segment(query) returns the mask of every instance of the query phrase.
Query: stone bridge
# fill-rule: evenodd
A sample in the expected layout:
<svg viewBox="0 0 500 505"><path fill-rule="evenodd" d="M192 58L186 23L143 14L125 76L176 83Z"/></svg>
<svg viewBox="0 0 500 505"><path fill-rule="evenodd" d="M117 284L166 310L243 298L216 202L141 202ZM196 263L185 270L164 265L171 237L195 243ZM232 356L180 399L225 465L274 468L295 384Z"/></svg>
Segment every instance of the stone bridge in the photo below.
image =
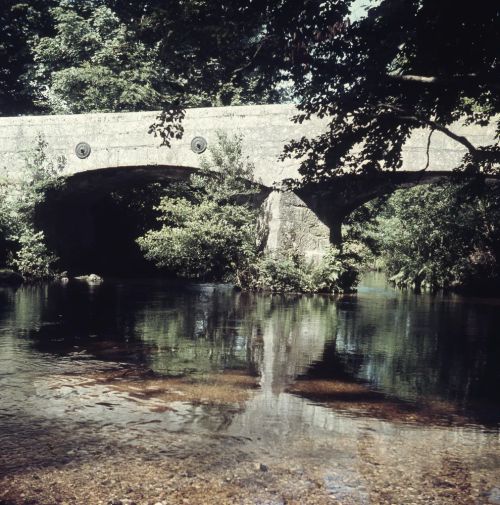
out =
<svg viewBox="0 0 500 505"><path fill-rule="evenodd" d="M58 116L0 117L0 179L14 179L22 168L27 154L34 146L39 134L48 142L49 155L66 157L67 186L81 192L108 191L140 181L154 181L183 178L199 168L205 141L209 148L215 142L217 130L242 134L244 155L255 165L255 177L264 187L271 188L285 179L298 177L298 160L277 161L284 145L292 139L315 136L325 131L326 121L317 118L297 125L290 120L296 112L294 105L260 105L188 109L183 123L184 134L181 140L173 140L170 148L161 145L160 139L148 133L150 125L155 121L157 112L91 114ZM385 180L376 185L371 179L347 199L342 189L314 187L294 193L270 192L265 202L269 217L269 248L276 248L285 234L293 228L295 239L308 257L320 255L331 239L339 240L341 220L356 207L383 192L391 190L398 186L415 184L441 177L458 165L464 153L462 146L440 132L434 132L429 149L430 165L424 176L418 172L426 165L428 131L421 129L416 131L403 149L403 166L390 184ZM494 135L494 128L463 127L458 125L451 129L465 136L476 146L490 143Z"/></svg>

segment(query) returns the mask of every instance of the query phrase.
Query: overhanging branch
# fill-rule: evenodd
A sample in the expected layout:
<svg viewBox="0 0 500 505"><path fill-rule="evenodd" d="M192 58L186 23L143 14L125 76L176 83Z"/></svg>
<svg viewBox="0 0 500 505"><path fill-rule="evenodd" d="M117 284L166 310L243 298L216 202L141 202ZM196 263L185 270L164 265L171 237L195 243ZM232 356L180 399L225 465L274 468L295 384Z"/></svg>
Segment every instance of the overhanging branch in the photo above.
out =
<svg viewBox="0 0 500 505"><path fill-rule="evenodd" d="M236 69L232 72L233 78L247 69L252 66L260 53L264 47L266 43L270 38L270 36L266 36L261 40L254 53L248 62L242 66Z"/></svg>
<svg viewBox="0 0 500 505"><path fill-rule="evenodd" d="M390 104L382 103L380 106L393 112L397 113L400 119L412 121L422 125L427 126L434 130L437 130L464 146L473 158L477 157L478 151L476 148L466 137L458 135L443 125L432 120L414 115L399 107Z"/></svg>
<svg viewBox="0 0 500 505"><path fill-rule="evenodd" d="M480 85L484 84L489 86L493 89L500 89L498 82L496 79L486 76L481 76L475 73L463 74L456 74L448 76L430 76L411 74L405 74L389 73L388 76L390 79L404 82L408 82L427 85L434 84L438 85L440 84L444 85L449 84L463 86L464 82L474 83L475 84Z"/></svg>

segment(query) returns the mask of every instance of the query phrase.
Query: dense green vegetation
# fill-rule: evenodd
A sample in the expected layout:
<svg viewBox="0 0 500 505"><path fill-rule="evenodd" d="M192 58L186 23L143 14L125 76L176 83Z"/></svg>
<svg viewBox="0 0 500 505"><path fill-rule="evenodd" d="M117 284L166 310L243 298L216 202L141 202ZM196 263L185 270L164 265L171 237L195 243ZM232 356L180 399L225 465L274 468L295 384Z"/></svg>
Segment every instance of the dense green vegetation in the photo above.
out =
<svg viewBox="0 0 500 505"><path fill-rule="evenodd" d="M246 55L261 28L260 17L247 17L238 4L202 1L160 0L130 2L126 0L35 0L28 3L17 0L6 0L0 13L0 20L3 29L0 35L0 115L27 113L65 113L156 110L176 104L183 106L201 106L277 102L283 94L267 80L257 79L258 71L249 68L243 73L234 71L245 63Z"/></svg>
<svg viewBox="0 0 500 505"><path fill-rule="evenodd" d="M498 183L475 177L455 177L438 182L400 190L365 204L350 215L344 224L344 236L362 245L362 253L366 264L373 268L385 271L392 283L403 288L435 290L443 288L450 289L471 290L478 292L498 291L500 284L500 229L498 225L500 214L500 195Z"/></svg>
<svg viewBox="0 0 500 505"><path fill-rule="evenodd" d="M483 291L498 285L500 278L500 195L497 185L487 185L476 180L465 182L450 182L417 187L407 190L400 190L390 197L378 217L378 227L371 237L376 244L379 255L383 258L388 275L398 286L433 289L442 288L472 288Z"/></svg>
<svg viewBox="0 0 500 505"><path fill-rule="evenodd" d="M58 258L47 248L43 231L37 228L35 221L36 208L44 201L48 192L63 184L60 174L64 168L66 161L62 158L53 161L47 153L47 145L43 138L39 136L36 147L26 156L24 170L16 182L4 183L0 185L0 245L3 249L0 254L6 263L20 273L26 279L46 279L51 278L55 275L54 266Z"/></svg>
<svg viewBox="0 0 500 505"><path fill-rule="evenodd" d="M150 110L158 107L167 91L164 81L157 47L149 47L140 41L109 7L102 5L90 10L78 11L73 3L63 3L51 10L55 34L36 40L33 50L34 65L32 70L34 86L37 93L37 104L44 110L55 113L110 112L142 110Z"/></svg>
<svg viewBox="0 0 500 505"><path fill-rule="evenodd" d="M238 136L230 137L223 133L218 133L218 144L210 148L208 157L203 159L201 172L191 176L187 183L178 183L167 189L157 208L160 228L148 231L137 240L147 259L153 261L159 269L187 278L233 282L244 289L265 290L281 292L319 292L332 293L352 290L358 282L359 268L355 255L332 248L319 263L315 264L306 260L297 247L292 237L276 251L265 251L265 239L267 234L266 217L259 208L261 188L248 182L253 180L253 166L242 158L242 138Z"/></svg>

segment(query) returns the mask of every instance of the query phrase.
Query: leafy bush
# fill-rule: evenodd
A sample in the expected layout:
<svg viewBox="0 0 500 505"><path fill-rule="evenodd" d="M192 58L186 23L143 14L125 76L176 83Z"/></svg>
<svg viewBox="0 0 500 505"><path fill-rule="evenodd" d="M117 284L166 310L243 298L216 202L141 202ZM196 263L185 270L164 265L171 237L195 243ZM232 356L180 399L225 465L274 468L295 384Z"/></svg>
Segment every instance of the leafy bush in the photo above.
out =
<svg viewBox="0 0 500 505"><path fill-rule="evenodd" d="M6 195L2 185L0 185L0 266L6 264L8 253L11 248L9 237L10 233L10 227L9 218L5 203Z"/></svg>
<svg viewBox="0 0 500 505"><path fill-rule="evenodd" d="M18 238L19 248L11 258L10 265L18 271L25 279L32 280L40 280L53 278L56 274L53 265L57 262L58 258L48 250L45 241L44 233L41 231L38 232L31 228L26 228Z"/></svg>
<svg viewBox="0 0 500 505"><path fill-rule="evenodd" d="M158 208L161 214L160 220L164 223L160 230L150 230L137 241L148 260L154 261L157 267L166 269L188 278L219 280L226 279L246 261L248 256L254 254L255 228L254 212L243 206L231 204L220 204L210 199L194 203L184 198L163 198Z"/></svg>
<svg viewBox="0 0 500 505"><path fill-rule="evenodd" d="M18 181L10 183L6 182L0 186L0 232L3 236L4 252L4 262L7 257L7 263L18 270L27 279L44 279L55 275L53 268L57 258L47 249L43 232L36 229L34 224L36 208L45 200L47 192L54 189L62 184L61 173L65 165L65 158L59 158L55 161L50 158L47 153L47 142L39 135L35 147L26 158L24 168Z"/></svg>
<svg viewBox="0 0 500 505"><path fill-rule="evenodd" d="M242 287L257 290L262 290L274 292L311 292L310 277L307 271L307 266L304 262L295 260L282 254L267 254L258 259L245 278L244 283Z"/></svg>
<svg viewBox="0 0 500 505"><path fill-rule="evenodd" d="M259 247L257 237L258 221L258 212L253 201L259 190L246 181L253 179L253 166L243 159L241 148L242 139L238 136L230 137L218 131L218 143L209 150L209 156L204 158L201 173L192 176L186 185L177 184L170 195L164 196L157 207L159 214L158 221L161 225L160 229L148 231L137 240L146 258L154 262L157 267L187 278L211 280L233 280L257 254Z"/></svg>
<svg viewBox="0 0 500 505"><path fill-rule="evenodd" d="M500 229L498 225L500 217L500 196L496 187L487 186L479 180L459 183L444 183L398 191L390 198L380 218L380 247L391 280L399 286L432 289L467 286L480 283L493 283L499 277Z"/></svg>
<svg viewBox="0 0 500 505"><path fill-rule="evenodd" d="M315 266L312 271L312 283L315 291L324 293L339 292L348 292L354 290L359 281L361 261L361 257L350 248L349 244L345 244L343 251L339 251L337 248L331 247L318 265Z"/></svg>
<svg viewBox="0 0 500 505"><path fill-rule="evenodd" d="M340 293L353 291L356 287L359 279L359 272L358 257L350 252L341 252L338 248L331 247L319 263L307 262L304 257L289 250L283 249L273 254L262 255L250 269L244 279L242 287L257 290L276 292L311 293Z"/></svg>

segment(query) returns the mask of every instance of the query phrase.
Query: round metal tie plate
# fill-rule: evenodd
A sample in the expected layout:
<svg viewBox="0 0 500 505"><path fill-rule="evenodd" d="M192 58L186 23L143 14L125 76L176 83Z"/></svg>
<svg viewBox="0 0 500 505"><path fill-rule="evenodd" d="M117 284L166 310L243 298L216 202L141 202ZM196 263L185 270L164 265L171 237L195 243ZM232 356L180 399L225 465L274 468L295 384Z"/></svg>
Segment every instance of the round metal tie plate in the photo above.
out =
<svg viewBox="0 0 500 505"><path fill-rule="evenodd" d="M191 147L192 151L198 154L200 154L204 152L207 148L207 142L203 137L199 136L192 138L191 145Z"/></svg>
<svg viewBox="0 0 500 505"><path fill-rule="evenodd" d="M90 154L91 152L91 148L89 144L85 142L82 142L78 143L75 149L75 152L78 158L83 159L87 158Z"/></svg>

